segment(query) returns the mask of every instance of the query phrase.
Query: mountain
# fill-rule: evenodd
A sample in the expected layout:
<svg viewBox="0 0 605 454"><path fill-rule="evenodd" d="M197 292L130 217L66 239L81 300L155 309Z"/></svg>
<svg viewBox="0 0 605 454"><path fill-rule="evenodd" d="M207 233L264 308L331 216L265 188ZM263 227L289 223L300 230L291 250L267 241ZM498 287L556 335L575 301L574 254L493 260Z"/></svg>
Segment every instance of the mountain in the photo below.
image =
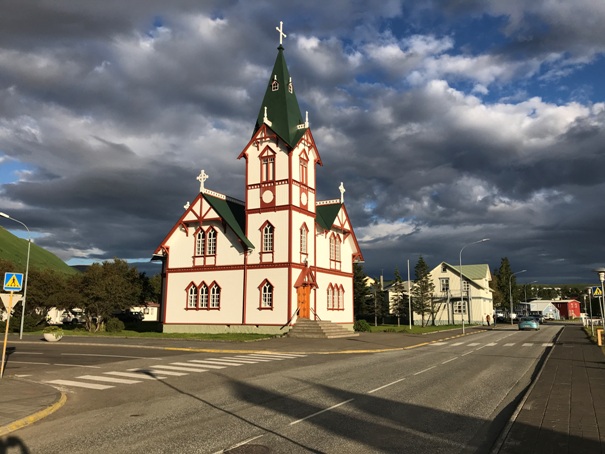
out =
<svg viewBox="0 0 605 454"><path fill-rule="evenodd" d="M13 262L18 269L14 272L21 272L26 268L27 254L27 240L19 238L9 232L4 228L0 226L0 259ZM32 240L30 252L30 260L29 264L30 268L45 269L49 269L68 274L76 274L78 271L68 265L58 257L50 252L38 246Z"/></svg>

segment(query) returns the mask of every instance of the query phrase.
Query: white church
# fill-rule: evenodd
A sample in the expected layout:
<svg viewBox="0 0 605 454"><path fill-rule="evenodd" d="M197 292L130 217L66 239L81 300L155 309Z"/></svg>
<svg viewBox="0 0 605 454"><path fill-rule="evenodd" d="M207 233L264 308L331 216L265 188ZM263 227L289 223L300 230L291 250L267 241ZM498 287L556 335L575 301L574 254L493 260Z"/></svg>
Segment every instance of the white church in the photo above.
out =
<svg viewBox="0 0 605 454"><path fill-rule="evenodd" d="M213 191L206 187L207 174L202 170L199 176L200 191L154 252L153 259L162 261L161 320L164 332L211 332L285 333L301 319L328 321L351 330L354 322L353 305L353 263L362 261L363 257L344 204L344 185L333 189L341 193L338 199L321 201L316 198L316 171L322 162L309 125L308 114L302 117L291 78L285 61L282 40L285 36L280 22L278 52L251 138L237 157L245 161L244 201Z"/></svg>

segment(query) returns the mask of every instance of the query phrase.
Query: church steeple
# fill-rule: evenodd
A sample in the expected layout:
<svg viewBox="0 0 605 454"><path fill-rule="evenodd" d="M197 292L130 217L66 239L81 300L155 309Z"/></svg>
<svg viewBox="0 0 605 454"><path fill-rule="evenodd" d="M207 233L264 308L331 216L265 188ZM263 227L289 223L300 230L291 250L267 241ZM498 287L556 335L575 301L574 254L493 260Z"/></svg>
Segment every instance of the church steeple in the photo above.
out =
<svg viewBox="0 0 605 454"><path fill-rule="evenodd" d="M259 112L254 130L254 134L265 123L283 140L292 148L296 145L308 127L308 121L303 120L283 52L284 48L281 42L284 35L282 29L282 22L277 29L280 33L280 44L278 48L278 53Z"/></svg>

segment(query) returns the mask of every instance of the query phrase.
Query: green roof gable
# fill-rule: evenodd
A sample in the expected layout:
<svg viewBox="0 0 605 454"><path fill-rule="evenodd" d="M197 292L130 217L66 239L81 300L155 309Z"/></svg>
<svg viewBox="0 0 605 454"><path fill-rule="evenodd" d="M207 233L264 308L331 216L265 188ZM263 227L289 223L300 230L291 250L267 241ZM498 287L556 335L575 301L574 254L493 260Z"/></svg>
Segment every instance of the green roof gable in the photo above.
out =
<svg viewBox="0 0 605 454"><path fill-rule="evenodd" d="M304 124L298 103L283 53L284 49L281 44L278 48L278 54L274 66L259 112L254 130L255 134L264 123L265 113L265 107L267 116L271 123L270 128L284 141L291 147L294 147L305 133L306 128L298 128L298 125Z"/></svg>
<svg viewBox="0 0 605 454"><path fill-rule="evenodd" d="M209 195L210 194L202 193L203 197L234 232L236 235L248 249L254 249L253 245L245 235L245 222L246 218L245 213L245 207L238 203Z"/></svg>
<svg viewBox="0 0 605 454"><path fill-rule="evenodd" d="M322 227L327 230L331 229L335 219L339 212L342 206L342 203L333 203L335 204L323 205L318 205L316 208L316 220L318 224Z"/></svg>

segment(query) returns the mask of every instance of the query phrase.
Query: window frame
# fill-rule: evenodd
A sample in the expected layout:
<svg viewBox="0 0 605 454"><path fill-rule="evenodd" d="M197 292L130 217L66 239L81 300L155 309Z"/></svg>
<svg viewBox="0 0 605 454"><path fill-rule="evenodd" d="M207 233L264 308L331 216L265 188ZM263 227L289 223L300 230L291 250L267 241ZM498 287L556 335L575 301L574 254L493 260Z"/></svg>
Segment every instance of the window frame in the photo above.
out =
<svg viewBox="0 0 605 454"><path fill-rule="evenodd" d="M258 286L259 292L259 310L273 310L275 301L275 287L268 279L264 279L262 283Z"/></svg>

